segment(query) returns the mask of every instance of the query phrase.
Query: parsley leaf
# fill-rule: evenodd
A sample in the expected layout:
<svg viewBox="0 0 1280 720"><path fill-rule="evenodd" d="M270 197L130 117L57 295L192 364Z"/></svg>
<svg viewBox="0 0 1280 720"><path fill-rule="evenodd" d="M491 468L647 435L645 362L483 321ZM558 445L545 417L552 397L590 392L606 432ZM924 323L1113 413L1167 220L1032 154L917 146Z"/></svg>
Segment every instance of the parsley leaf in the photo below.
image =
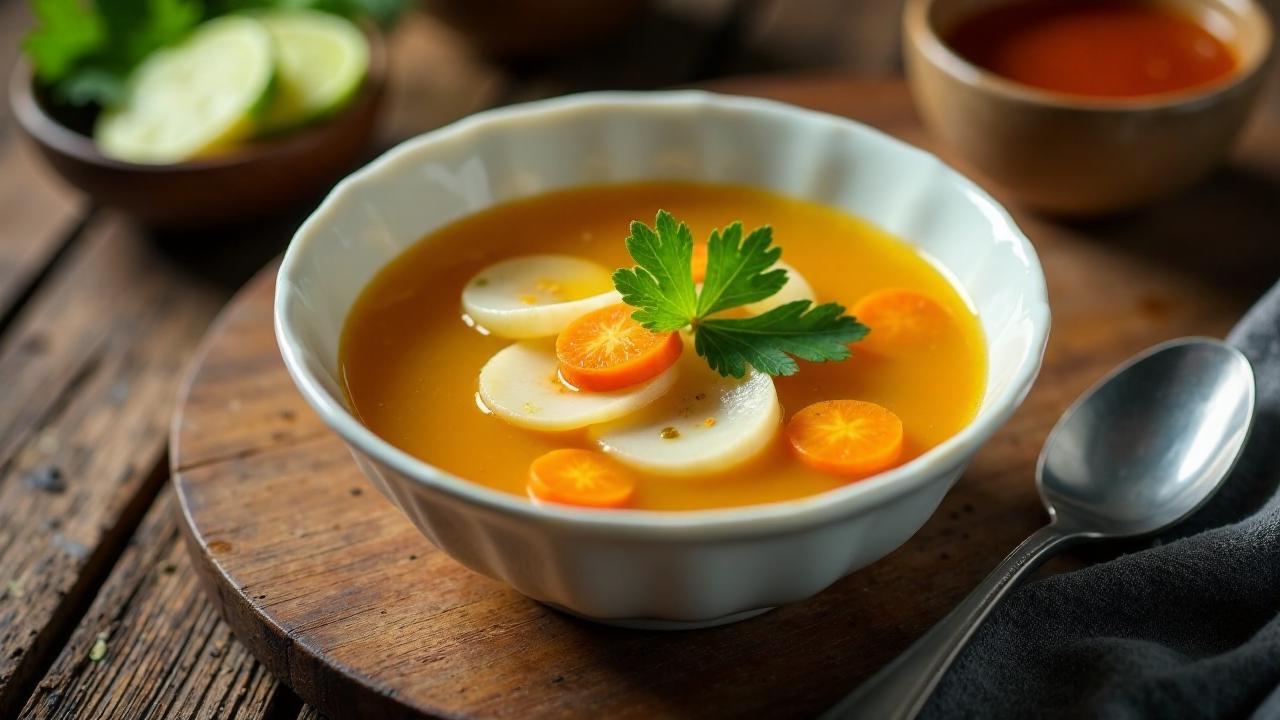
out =
<svg viewBox="0 0 1280 720"><path fill-rule="evenodd" d="M706 277L700 292L692 281L692 235L687 226L665 211L659 211L653 228L634 221L625 245L638 267L614 271L613 280L625 303L637 308L632 317L654 333L693 328L696 352L723 376L744 377L747 364L769 375L791 375L799 370L795 358L818 362L846 360L850 355L849 344L863 338L869 330L835 302L816 305L807 300L792 301L750 318L724 318L715 314L765 299L779 292L787 281L787 271L775 267L782 250L772 246L772 230L767 226L754 230L744 238L741 222L712 233L708 244Z"/></svg>
<svg viewBox="0 0 1280 720"><path fill-rule="evenodd" d="M792 375L799 367L791 356L814 362L843 361L851 356L849 344L865 337L869 329L853 317L844 315L844 307L835 303L816 305L807 300L797 300L774 308L758 316L747 318L708 318L699 324L695 337L695 348L698 354L707 359L712 368L723 375L744 376L746 363L769 375Z"/></svg>
<svg viewBox="0 0 1280 720"><path fill-rule="evenodd" d="M698 314L698 299L691 270L693 243L692 234L684 223L677 223L672 214L659 210L653 230L640 222L632 222L630 235L625 241L628 251L639 267L631 269L619 269L613 273L613 282L626 303L639 309L632 317L653 332L669 332L686 327Z"/></svg>
<svg viewBox="0 0 1280 720"><path fill-rule="evenodd" d="M775 294L787 283L786 271L781 269L769 270L781 256L781 248L768 246L772 243L772 229L767 226L753 230L741 244L742 224L736 221L722 232L712 231L708 244L708 262L705 280L698 298L698 315L702 317L762 300Z"/></svg>

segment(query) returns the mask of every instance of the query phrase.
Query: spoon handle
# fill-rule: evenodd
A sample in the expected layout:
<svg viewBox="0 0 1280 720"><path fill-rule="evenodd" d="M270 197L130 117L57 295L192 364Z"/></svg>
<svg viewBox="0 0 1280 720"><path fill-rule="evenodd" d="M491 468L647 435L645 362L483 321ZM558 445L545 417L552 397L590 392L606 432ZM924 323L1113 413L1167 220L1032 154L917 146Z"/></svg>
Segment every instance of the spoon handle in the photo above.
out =
<svg viewBox="0 0 1280 720"><path fill-rule="evenodd" d="M892 662L824 714L822 720L835 720L843 718L875 718L879 720L909 720L917 715L949 666L979 625L1013 585L1050 555L1080 537L1063 531L1050 524L1029 536L949 614Z"/></svg>

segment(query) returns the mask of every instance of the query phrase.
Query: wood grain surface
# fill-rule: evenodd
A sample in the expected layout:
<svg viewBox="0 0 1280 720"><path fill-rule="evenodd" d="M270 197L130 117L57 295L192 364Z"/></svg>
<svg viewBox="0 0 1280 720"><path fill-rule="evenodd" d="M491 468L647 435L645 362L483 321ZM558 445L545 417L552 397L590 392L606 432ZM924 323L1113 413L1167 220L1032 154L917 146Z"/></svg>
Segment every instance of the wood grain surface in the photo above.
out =
<svg viewBox="0 0 1280 720"><path fill-rule="evenodd" d="M1073 398L1114 364L1154 342L1189 334L1222 335L1255 297L1280 274L1280 214L1266 198L1280 197L1276 127L1265 117L1242 146L1236 163L1199 188L1153 211L1102 222L1067 225L1021 213L1018 219L1037 247L1049 284L1055 324L1040 381L1012 421L983 450L928 524L900 550L812 599L736 625L701 631L666 633L611 629L565 617L457 565L435 549L360 476L343 445L308 410L281 367L271 330L272 268L268 268L228 307L206 341L173 430L173 473L199 571L239 637L268 668L322 713L350 715L712 717L741 715L746 708L769 717L805 717L824 708L902 649L957 601L1009 550L1045 520L1032 484L1035 456L1048 429ZM901 84L831 78L741 81L720 88L764 95L858 118L929 147Z"/></svg>
<svg viewBox="0 0 1280 720"><path fill-rule="evenodd" d="M9 595L20 594L24 601L0 604L0 643L11 650L0 659L0 707L13 700L5 694L28 683L36 667L27 652L36 657L63 632L63 623L77 613L84 584L98 582L161 485L167 418L154 410L165 405L176 390L188 348L199 337L222 301L221 296L191 291L191 279L166 262L152 246L139 240L117 216L104 215L86 229L84 239L43 287L27 311L18 316L0 353L0 376L5 378L6 390L0 402L0 453L8 459L0 473L0 577L7 578Z"/></svg>
<svg viewBox="0 0 1280 720"><path fill-rule="evenodd" d="M231 719L263 717L281 688L234 637L189 570L185 549L178 536L179 516L168 488L150 510L120 560L120 570L99 594L46 677L27 702L23 715L34 718L192 718Z"/></svg>
<svg viewBox="0 0 1280 720"><path fill-rule="evenodd" d="M0 236L0 333L10 321L15 308L32 289L44 271L75 234L87 203L56 182L41 166L35 149L21 142L7 103L0 103L0 197L0 218L4 219ZM17 47L19 34L30 24L30 13L24 2L0 2L0 50ZM16 52L8 51L0 55L0 95L5 90L16 59Z"/></svg>
<svg viewBox="0 0 1280 720"><path fill-rule="evenodd" d="M0 123L0 371L0 651L0 717L184 718L188 717L289 718L300 710L297 700L252 658L199 590L164 487L168 476L167 435L182 375L202 334L236 287L283 248L306 207L255 226L168 235L150 233L114 210L91 208L52 175L13 128L6 105ZM435 70L393 76L379 142L381 148L491 104L501 90L500 75L468 59L464 48L421 17L412 17L391 38L393 57ZM20 0L0 0L0 34L26 26L27 9ZM111 651L98 661L88 661L88 653L103 632ZM219 659L190 650L227 646Z"/></svg>

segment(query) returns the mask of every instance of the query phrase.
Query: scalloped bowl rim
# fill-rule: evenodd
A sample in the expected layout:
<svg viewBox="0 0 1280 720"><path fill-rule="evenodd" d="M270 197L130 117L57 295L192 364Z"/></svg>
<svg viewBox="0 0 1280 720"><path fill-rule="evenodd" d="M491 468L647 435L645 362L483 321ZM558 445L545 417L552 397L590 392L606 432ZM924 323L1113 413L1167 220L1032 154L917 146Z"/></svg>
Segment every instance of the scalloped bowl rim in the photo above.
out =
<svg viewBox="0 0 1280 720"><path fill-rule="evenodd" d="M274 302L275 333L287 370L307 401L325 423L355 449L424 486L486 510L537 522L597 528L614 534L672 540L737 536L745 532L769 534L832 522L866 510L938 480L947 469L961 463L1007 421L1030 389L1039 371L1049 331L1048 299L1041 267L1033 247L1005 209L977 185L929 153L848 118L805 109L777 101L694 90L652 92L598 92L575 94L484 111L405 141L338 183L293 236L279 270ZM411 163L440 143L464 143L490 129L510 130L515 123L550 122L581 111L606 109L645 112L685 109L703 104L740 112L797 115L891 144L899 151L924 157L944 167L950 181L973 202L984 206L984 216L1003 225L1027 265L1026 314L1032 321L1032 337L1012 379L994 397L985 397L976 417L958 433L914 459L889 471L814 495L770 503L703 510L669 511L634 509L603 510L534 503L525 498L486 487L436 467L388 443L363 424L316 379L301 357L306 353L286 318L294 295L292 279L296 268L319 232L357 187L375 185L383 173L399 163Z"/></svg>

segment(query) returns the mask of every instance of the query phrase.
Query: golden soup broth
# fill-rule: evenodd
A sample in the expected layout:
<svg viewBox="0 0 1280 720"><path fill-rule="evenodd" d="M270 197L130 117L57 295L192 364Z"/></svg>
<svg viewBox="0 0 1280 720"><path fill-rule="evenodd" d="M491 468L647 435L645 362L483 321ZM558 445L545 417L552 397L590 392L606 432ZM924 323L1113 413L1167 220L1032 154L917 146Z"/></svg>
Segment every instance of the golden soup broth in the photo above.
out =
<svg viewBox="0 0 1280 720"><path fill-rule="evenodd" d="M611 268L633 265L623 244L631 220L651 221L660 208L689 224L696 238L704 241L711 230L740 219L748 230L769 223L785 260L798 269L814 288L820 302L835 301L849 307L866 294L884 288L908 288L928 294L949 310L955 322L928 350L890 359L855 347L852 359L841 363L802 363L799 374L775 379L785 418L816 400L847 398L876 402L898 414L905 427L903 463L959 432L974 416L985 392L985 345L977 318L957 290L914 248L864 221L831 208L745 187L663 182L588 187L553 193L489 209L433 232L384 268L358 298L345 325L339 359L349 402L362 422L391 444L453 474L505 492L525 496L529 464L546 451L569 447L594 448L585 431L551 434L517 428L478 409L476 398L478 372L490 357L513 341L481 334L463 322L459 296L467 280L489 263L524 253L560 253L591 259ZM730 507L797 498L833 489L855 479L818 472L795 459L780 428L770 445L753 459L725 473L693 477L668 477L632 470L638 485L630 507L666 510Z"/></svg>

